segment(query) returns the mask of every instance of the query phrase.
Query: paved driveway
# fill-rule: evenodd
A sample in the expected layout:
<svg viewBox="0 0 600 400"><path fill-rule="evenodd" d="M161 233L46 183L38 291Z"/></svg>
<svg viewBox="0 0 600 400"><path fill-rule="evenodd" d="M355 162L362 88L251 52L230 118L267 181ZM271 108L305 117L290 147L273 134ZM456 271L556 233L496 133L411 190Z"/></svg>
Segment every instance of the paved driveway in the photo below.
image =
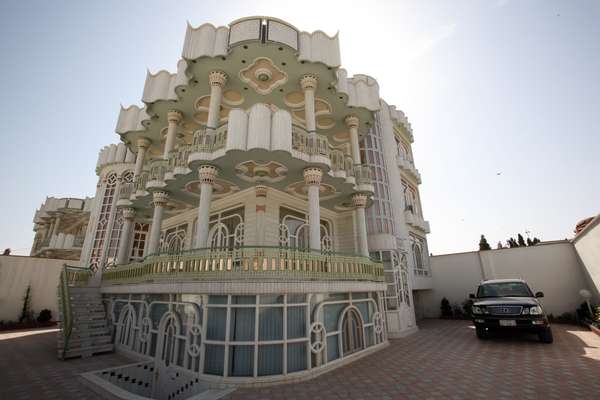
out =
<svg viewBox="0 0 600 400"><path fill-rule="evenodd" d="M388 348L351 364L306 382L262 388L238 390L227 399L311 399L512 399L600 399L600 337L582 328L566 325L553 325L555 344L547 345L539 343L536 337L526 335L520 338L502 337L483 342L476 339L473 329L467 322L430 320L420 323L421 330L416 334L403 339L393 340ZM22 336L0 333L0 399L94 399L98 398L77 380L77 374L129 362L125 358L112 354L62 362L56 359L56 332L49 332Z"/></svg>

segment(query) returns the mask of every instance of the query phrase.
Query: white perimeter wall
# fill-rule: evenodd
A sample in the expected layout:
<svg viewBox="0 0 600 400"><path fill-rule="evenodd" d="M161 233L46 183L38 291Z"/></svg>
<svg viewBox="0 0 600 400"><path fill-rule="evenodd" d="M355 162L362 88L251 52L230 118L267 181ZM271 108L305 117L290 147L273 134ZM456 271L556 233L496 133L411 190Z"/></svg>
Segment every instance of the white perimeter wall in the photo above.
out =
<svg viewBox="0 0 600 400"><path fill-rule="evenodd" d="M62 265L74 262L68 260L50 259L19 256L0 256L0 320L9 321L17 321L20 315L27 286L31 283L31 309L37 318L40 311L46 308L52 310L52 320L59 320L58 307L57 288Z"/></svg>
<svg viewBox="0 0 600 400"><path fill-rule="evenodd" d="M591 289L591 282L588 280L572 243L567 241L545 243L531 247L504 249L444 255L431 257L433 289L419 293L425 318L438 318L440 314L440 302L444 296L452 303L461 303L468 298L469 293L475 293L477 286L482 279L520 278L526 280L534 292L543 291L545 296L542 300L546 312L557 316L565 312L574 312L583 300L579 295L579 290L583 288Z"/></svg>
<svg viewBox="0 0 600 400"><path fill-rule="evenodd" d="M593 292L598 298L598 292L600 292L600 214L574 239L574 246L579 256L587 271L588 276L593 285Z"/></svg>

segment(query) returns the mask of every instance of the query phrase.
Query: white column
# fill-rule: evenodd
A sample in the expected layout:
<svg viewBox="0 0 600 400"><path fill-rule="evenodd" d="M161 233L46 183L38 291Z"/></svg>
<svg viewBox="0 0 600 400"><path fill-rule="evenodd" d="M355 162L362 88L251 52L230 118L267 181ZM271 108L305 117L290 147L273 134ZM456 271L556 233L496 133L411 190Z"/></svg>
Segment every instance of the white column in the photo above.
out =
<svg viewBox="0 0 600 400"><path fill-rule="evenodd" d="M182 119L182 114L178 111L170 110L167 115L168 125L164 150L163 159L169 159L169 153L173 150L175 142L177 131L177 127Z"/></svg>
<svg viewBox="0 0 600 400"><path fill-rule="evenodd" d="M350 139L351 147L351 151L354 164L361 164L360 150L359 143L358 134L359 120L357 116L353 115L350 115L345 118L346 125L349 130Z"/></svg>
<svg viewBox="0 0 600 400"><path fill-rule="evenodd" d="M309 242L311 250L320 251L321 247L320 226L320 208L319 197L320 185L323 173L321 169L316 167L310 167L305 169L304 170L304 177L305 183L308 187L309 229Z"/></svg>
<svg viewBox="0 0 600 400"><path fill-rule="evenodd" d="M137 151L135 167L134 172L134 179L141 174L145 157L146 150L150 146L151 142L150 140L144 137L137 138L137 143L138 151Z"/></svg>
<svg viewBox="0 0 600 400"><path fill-rule="evenodd" d="M218 127L223 90L224 87L227 81L227 76L225 72L221 71L213 71L209 73L210 95L210 100L207 121L207 131L213 131Z"/></svg>
<svg viewBox="0 0 600 400"><path fill-rule="evenodd" d="M58 229L61 221L61 217L59 214L55 219L53 225L52 232L51 236L54 236L58 234Z"/></svg>
<svg viewBox="0 0 600 400"><path fill-rule="evenodd" d="M316 133L315 108L315 91L317 87L318 80L316 76L311 74L308 74L303 76L300 80L300 84L304 94L305 123L306 130L310 133Z"/></svg>
<svg viewBox="0 0 600 400"><path fill-rule="evenodd" d="M355 207L356 207L355 212L357 223L357 231L359 247L359 254L365 257L369 257L369 253L367 236L366 221L365 212L365 208L367 204L367 195L360 193L358 193L353 195L352 199Z"/></svg>
<svg viewBox="0 0 600 400"><path fill-rule="evenodd" d="M200 197L198 211L197 231L196 238L196 248L204 248L208 247L209 220L210 216L210 209L212 198L214 182L218 174L218 170L216 167L209 165L203 165L199 167L200 191Z"/></svg>
<svg viewBox="0 0 600 400"><path fill-rule="evenodd" d="M265 246L265 219L266 205L267 187L262 185L258 185L255 187L256 201L256 245L261 246Z"/></svg>
<svg viewBox="0 0 600 400"><path fill-rule="evenodd" d="M168 193L164 192L154 192L153 197L154 211L152 223L149 240L148 251L148 255L157 254L159 250L160 240L161 226L164 209L168 199Z"/></svg>
<svg viewBox="0 0 600 400"><path fill-rule="evenodd" d="M135 213L135 209L131 208L123 208L122 210L124 222L122 227L121 234L117 256L116 264L120 265L128 263L129 260L131 235L134 221Z"/></svg>

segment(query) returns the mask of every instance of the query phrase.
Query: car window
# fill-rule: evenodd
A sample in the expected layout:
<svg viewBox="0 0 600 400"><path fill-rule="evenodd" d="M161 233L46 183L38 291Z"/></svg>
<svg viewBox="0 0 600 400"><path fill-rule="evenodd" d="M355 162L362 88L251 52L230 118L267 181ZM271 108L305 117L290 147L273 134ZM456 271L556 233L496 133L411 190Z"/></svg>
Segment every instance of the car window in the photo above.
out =
<svg viewBox="0 0 600 400"><path fill-rule="evenodd" d="M477 296L478 298L491 297L532 297L532 294L529 288L525 283L521 282L503 282L499 283L494 283L484 284L479 286Z"/></svg>

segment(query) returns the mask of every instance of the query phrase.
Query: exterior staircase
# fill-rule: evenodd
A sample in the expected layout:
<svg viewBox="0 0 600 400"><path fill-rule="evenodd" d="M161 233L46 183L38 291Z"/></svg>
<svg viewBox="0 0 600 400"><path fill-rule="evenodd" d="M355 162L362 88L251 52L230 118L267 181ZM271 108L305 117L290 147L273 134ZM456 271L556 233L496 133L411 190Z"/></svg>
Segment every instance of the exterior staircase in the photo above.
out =
<svg viewBox="0 0 600 400"><path fill-rule="evenodd" d="M62 359L78 357L89 357L95 354L113 351L112 338L100 292L99 287L87 287L87 281L90 275L89 270L74 267L64 266L59 284L60 330L58 337L58 357Z"/></svg>

